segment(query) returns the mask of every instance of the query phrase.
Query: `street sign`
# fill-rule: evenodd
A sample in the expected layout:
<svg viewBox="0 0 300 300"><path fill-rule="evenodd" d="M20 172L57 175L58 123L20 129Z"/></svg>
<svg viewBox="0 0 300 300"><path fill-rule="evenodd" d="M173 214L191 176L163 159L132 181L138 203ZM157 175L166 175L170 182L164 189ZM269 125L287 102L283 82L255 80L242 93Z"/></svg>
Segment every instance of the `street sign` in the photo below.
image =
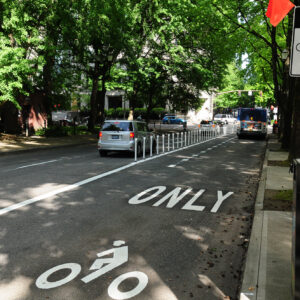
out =
<svg viewBox="0 0 300 300"><path fill-rule="evenodd" d="M295 77L300 77L300 6L294 8L294 18L293 33L291 49L291 53L290 72L290 76Z"/></svg>

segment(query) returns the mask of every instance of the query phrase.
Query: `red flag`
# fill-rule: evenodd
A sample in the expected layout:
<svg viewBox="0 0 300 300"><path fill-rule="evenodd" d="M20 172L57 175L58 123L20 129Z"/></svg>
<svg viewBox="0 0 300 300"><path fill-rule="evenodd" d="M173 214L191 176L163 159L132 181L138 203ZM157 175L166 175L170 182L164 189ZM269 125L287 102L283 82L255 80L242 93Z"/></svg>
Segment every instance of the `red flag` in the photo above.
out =
<svg viewBox="0 0 300 300"><path fill-rule="evenodd" d="M295 5L291 2L288 0L269 0L269 2L266 14L267 17L270 18L270 22L275 28L281 21Z"/></svg>

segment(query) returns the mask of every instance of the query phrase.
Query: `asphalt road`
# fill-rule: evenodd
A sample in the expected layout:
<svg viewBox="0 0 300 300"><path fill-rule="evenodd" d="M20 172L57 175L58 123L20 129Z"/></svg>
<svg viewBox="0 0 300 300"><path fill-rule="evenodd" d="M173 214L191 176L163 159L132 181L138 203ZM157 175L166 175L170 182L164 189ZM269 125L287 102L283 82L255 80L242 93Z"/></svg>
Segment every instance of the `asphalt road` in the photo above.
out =
<svg viewBox="0 0 300 300"><path fill-rule="evenodd" d="M106 157L100 158L94 145L63 148L0 157L0 299L49 299L53 300L112 299L174 300L195 299L237 299L248 241L250 234L254 203L265 144L262 140L239 140L232 134L148 160L135 163L130 155L113 153Z"/></svg>

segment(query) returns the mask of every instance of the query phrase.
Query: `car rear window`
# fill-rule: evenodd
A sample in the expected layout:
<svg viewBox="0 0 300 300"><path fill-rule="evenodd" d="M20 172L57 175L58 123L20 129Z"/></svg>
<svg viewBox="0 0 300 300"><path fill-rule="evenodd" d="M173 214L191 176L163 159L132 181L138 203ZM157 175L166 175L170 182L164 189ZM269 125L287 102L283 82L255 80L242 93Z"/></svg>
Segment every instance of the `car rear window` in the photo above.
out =
<svg viewBox="0 0 300 300"><path fill-rule="evenodd" d="M117 122L105 122L102 128L102 131L133 131L133 127L131 122L121 122L115 121Z"/></svg>

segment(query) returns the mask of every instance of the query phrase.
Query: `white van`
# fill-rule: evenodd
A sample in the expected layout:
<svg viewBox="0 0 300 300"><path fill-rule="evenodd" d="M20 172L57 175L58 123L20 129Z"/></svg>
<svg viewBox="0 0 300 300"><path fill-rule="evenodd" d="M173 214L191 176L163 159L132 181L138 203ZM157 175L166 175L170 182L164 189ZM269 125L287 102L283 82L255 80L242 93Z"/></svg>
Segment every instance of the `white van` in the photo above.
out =
<svg viewBox="0 0 300 300"><path fill-rule="evenodd" d="M145 150L150 152L151 142L151 135L152 137L152 151L155 152L156 150L156 142L154 134L150 131L148 127L146 122L134 120L135 121L123 120L106 120L103 125L100 132L99 131L98 149L100 156L106 156L109 151L128 151L134 154L135 148L135 141L137 141L137 156L141 155L143 150L144 136L145 138Z"/></svg>
<svg viewBox="0 0 300 300"><path fill-rule="evenodd" d="M237 122L236 118L231 114L216 114L214 118L215 121L220 121L226 124L233 124Z"/></svg>

